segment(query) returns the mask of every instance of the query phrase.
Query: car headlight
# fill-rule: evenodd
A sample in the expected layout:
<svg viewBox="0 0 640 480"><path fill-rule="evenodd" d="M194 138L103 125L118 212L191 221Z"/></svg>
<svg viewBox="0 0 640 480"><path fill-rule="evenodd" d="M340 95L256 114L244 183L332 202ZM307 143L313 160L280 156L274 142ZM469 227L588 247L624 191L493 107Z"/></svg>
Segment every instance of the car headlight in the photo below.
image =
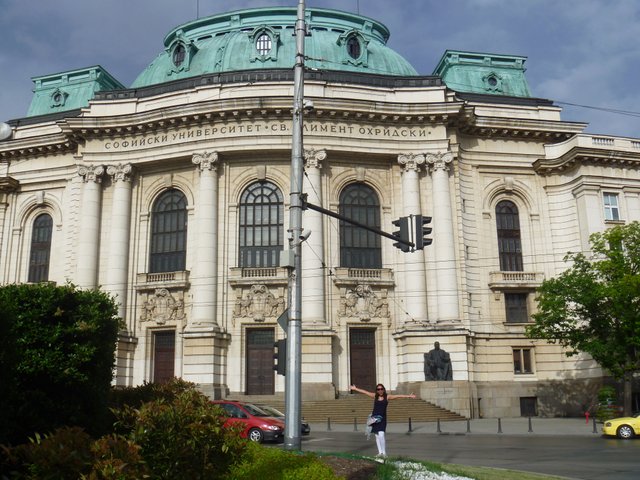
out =
<svg viewBox="0 0 640 480"><path fill-rule="evenodd" d="M612 423L610 422L606 422L605 425L607 427L611 427L612 425Z"/></svg>
<svg viewBox="0 0 640 480"><path fill-rule="evenodd" d="M274 425L269 425L266 427L270 430L274 430L275 431L280 430L282 429L278 426Z"/></svg>

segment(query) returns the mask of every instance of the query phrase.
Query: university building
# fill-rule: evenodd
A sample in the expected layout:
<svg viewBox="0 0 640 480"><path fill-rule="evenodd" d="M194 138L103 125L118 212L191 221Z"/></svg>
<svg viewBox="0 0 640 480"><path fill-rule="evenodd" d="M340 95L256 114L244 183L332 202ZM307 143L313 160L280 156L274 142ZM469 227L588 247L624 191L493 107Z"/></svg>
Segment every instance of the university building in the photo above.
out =
<svg viewBox="0 0 640 480"><path fill-rule="evenodd" d="M525 337L525 328L536 308L535 291L542 281L566 270L565 253L589 250L589 234L640 218L640 139L583 134L586 124L563 121L557 104L531 95L525 76L525 56L446 51L431 75L422 75L386 44L391 32L379 21L347 12L308 8L305 54L304 189L310 203L390 233L399 216L430 215L433 243L423 250L403 253L389 239L310 209L303 212L303 227L311 233L302 246L302 399L329 399L348 393L350 383L371 388L377 381L398 392L413 391L426 400L466 416L580 415L607 374L587 355L567 357L561 347ZM215 398L243 395L282 395L285 379L273 372L273 343L285 336L277 321L287 307L288 269L280 260L288 247L293 85L296 8L266 8L237 11L195 20L169 31L156 57L128 88L98 65L34 78L34 95L26 117L8 121L12 134L0 142L0 283L52 281L108 291L115 297L126 326L119 337L115 383L124 386L182 376ZM425 380L424 356L436 343L451 356L451 380Z"/></svg>

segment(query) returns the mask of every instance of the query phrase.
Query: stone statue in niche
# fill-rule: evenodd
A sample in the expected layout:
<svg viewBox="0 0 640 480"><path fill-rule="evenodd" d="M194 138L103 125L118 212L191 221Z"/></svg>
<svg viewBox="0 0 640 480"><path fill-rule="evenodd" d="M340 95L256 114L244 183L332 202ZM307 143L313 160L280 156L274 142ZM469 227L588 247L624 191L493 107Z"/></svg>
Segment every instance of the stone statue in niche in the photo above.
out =
<svg viewBox="0 0 640 480"><path fill-rule="evenodd" d="M452 380L452 369L450 356L447 352L440 348L440 343L436 341L432 350L424 354L424 367L425 381Z"/></svg>

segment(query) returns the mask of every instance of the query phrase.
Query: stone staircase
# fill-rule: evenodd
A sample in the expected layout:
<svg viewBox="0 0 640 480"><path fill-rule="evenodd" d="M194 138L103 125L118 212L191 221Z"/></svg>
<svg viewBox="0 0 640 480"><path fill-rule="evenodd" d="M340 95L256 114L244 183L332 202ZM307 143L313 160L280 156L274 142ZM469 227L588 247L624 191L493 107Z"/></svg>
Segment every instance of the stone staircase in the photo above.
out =
<svg viewBox="0 0 640 480"><path fill-rule="evenodd" d="M309 423L326 423L329 418L331 423L342 424L353 424L355 419L358 424L362 424L371 411L373 399L360 394L352 394L334 400L312 401L303 401L302 406L302 417ZM388 422L407 422L410 417L413 422L427 422L465 420L463 416L419 399L403 399L391 400L387 412ZM237 395L232 399L258 404L262 403L270 405L284 412L284 399L280 396L255 396Z"/></svg>

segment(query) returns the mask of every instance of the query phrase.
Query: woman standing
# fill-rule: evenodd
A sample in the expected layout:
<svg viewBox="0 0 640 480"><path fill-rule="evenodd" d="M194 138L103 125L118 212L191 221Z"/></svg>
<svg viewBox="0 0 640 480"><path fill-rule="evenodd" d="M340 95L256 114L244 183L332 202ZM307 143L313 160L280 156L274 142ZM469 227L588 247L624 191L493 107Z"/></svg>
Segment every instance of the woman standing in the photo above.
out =
<svg viewBox="0 0 640 480"><path fill-rule="evenodd" d="M386 444L385 435L387 419L386 415L388 402L395 399L402 398L416 398L415 394L404 395L396 394L388 394L383 384L377 384L375 393L362 389L358 388L354 385L351 385L350 390L367 395L374 400L373 408L371 416L379 416L381 421L371 424L372 431L375 435L378 452L378 457L386 457Z"/></svg>

